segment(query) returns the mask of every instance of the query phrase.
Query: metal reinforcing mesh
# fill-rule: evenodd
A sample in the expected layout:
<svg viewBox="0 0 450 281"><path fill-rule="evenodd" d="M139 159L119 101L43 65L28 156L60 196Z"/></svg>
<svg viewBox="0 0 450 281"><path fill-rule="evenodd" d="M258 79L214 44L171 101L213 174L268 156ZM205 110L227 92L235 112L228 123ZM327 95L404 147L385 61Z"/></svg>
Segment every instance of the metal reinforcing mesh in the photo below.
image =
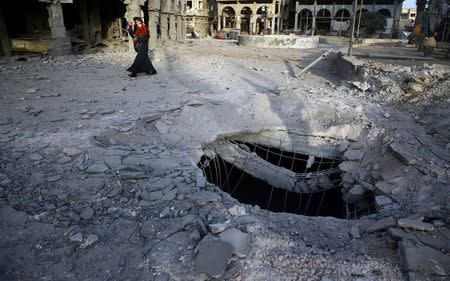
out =
<svg viewBox="0 0 450 281"><path fill-rule="evenodd" d="M258 144L227 139L221 140L219 145L233 147L244 153L233 159L224 160L217 143L210 144L204 147L205 156L200 160L199 165L208 181L216 185L242 203L255 204L264 209L313 216L323 215L349 219L355 219L375 212L372 194L364 194L365 199L350 204L342 199L341 172L338 166L341 162L339 158L330 159L319 157L314 157L293 151L284 151L281 140L278 148L266 146ZM294 177L294 187L290 190L269 184L267 180L261 179L256 179L251 174L252 167L248 167L257 161L263 161L267 162L267 178L278 177L280 173L276 166L283 170L289 170Z"/></svg>

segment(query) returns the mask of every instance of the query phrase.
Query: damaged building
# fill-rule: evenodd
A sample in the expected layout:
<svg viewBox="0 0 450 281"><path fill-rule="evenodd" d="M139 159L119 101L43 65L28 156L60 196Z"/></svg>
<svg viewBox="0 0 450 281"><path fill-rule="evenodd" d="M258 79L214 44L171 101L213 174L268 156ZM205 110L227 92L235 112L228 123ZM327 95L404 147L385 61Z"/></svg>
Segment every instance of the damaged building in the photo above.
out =
<svg viewBox="0 0 450 281"><path fill-rule="evenodd" d="M135 16L141 16L149 27L151 34L157 34L149 39L151 48L177 41L181 41L185 38L186 22L185 3L180 1L158 0L147 1L139 0L34 0L25 5L20 1L3 1L0 5L0 20L1 50L3 55L10 56L12 51L43 53L47 52L52 55L64 55L80 49L92 47L102 44L107 45L112 42L123 43L128 40L126 31L127 25Z"/></svg>
<svg viewBox="0 0 450 281"><path fill-rule="evenodd" d="M356 12L353 8L352 0L345 0L335 1L325 0L319 1L317 0L295 1L294 30L304 33L312 34L339 34L350 29L355 12L358 20L359 11L366 12L376 12L382 14L386 19L387 23L383 32L384 35L391 35L400 18L400 14L402 5L402 1L394 0L380 0L364 1L362 7L358 4Z"/></svg>

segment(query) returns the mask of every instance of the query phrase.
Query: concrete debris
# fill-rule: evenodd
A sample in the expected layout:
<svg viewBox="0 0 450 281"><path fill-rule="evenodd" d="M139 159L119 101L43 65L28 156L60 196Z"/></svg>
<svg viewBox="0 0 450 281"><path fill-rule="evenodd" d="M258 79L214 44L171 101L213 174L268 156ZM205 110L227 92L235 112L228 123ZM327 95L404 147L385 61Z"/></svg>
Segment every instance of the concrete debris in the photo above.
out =
<svg viewBox="0 0 450 281"><path fill-rule="evenodd" d="M434 226L431 224L415 220L402 218L398 220L398 225L403 228L409 228L417 230L426 231L434 231Z"/></svg>
<svg viewBox="0 0 450 281"><path fill-rule="evenodd" d="M225 230L231 226L231 222L229 221L225 221L227 222L221 223L209 224L208 226L211 232L215 234L223 232Z"/></svg>
<svg viewBox="0 0 450 281"><path fill-rule="evenodd" d="M394 217L386 217L388 218L384 218L374 223L370 226L365 229L365 233L371 233L384 230L390 227L396 226L397 224L397 223Z"/></svg>
<svg viewBox="0 0 450 281"><path fill-rule="evenodd" d="M224 273L229 260L231 258L233 251L233 247L228 242L224 242L219 240L214 240L210 241L200 242L198 249L198 253L195 261L197 272L204 273L214 278L220 278Z"/></svg>
<svg viewBox="0 0 450 281"><path fill-rule="evenodd" d="M246 257L249 251L250 247L250 235L239 230L235 228L230 228L222 232L219 236L221 241L227 242L232 246L233 250L233 254L237 255L239 257Z"/></svg>
<svg viewBox="0 0 450 281"><path fill-rule="evenodd" d="M177 34L198 25L208 26L208 10L203 6L202 16L195 16L199 1L193 1L190 10L176 6L176 15L163 5L146 11L151 22L162 20L160 33L154 24L148 26L171 46L161 48L154 44L149 53L159 74L150 76L141 74L134 80L128 79L126 70L137 55L133 49L126 53L127 43L121 27L131 21L149 1L120 1L105 10L99 9L99 1L49 1L20 6L20 1L9 1L14 16L35 23L34 35L47 34L51 53L74 51L77 55L60 56L23 54L3 58L0 64L0 175L0 279L50 280L287 280L306 278L321 280L419 280L448 279L449 226L448 222L449 116L448 89L450 85L449 67L443 59L425 63L349 58L332 52L301 79L296 78L297 71L322 54L322 50L260 49L236 45L230 40L188 39L182 44L176 44ZM391 51L399 55L411 54L412 48L374 48L360 43L359 48L370 53ZM35 10L38 5L50 18L41 25ZM282 16L276 15L275 27L285 26ZM342 40L335 36L318 37L313 40ZM71 46L68 34L81 38ZM210 147L224 143L217 153ZM249 20L237 17L245 27ZM75 29L64 30L65 22ZM209 33L206 28L197 35ZM219 35L226 35L227 26Z"/></svg>

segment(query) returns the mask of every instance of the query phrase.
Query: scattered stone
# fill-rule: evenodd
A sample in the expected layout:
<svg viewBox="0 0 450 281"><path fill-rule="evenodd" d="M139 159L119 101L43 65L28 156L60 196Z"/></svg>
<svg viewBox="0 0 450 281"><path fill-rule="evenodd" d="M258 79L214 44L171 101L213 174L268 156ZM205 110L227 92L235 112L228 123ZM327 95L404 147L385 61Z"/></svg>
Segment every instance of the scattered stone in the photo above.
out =
<svg viewBox="0 0 450 281"><path fill-rule="evenodd" d="M105 156L104 159L105 164L110 168L113 169L121 165L121 156L117 155L111 155L109 156Z"/></svg>
<svg viewBox="0 0 450 281"><path fill-rule="evenodd" d="M66 164L72 161L71 157L66 156L61 158L60 158L57 160L58 164Z"/></svg>
<svg viewBox="0 0 450 281"><path fill-rule="evenodd" d="M397 224L397 223L394 217L386 217L388 218L384 218L376 222L370 226L365 230L365 233L371 233L384 230L390 227L396 226Z"/></svg>
<svg viewBox="0 0 450 281"><path fill-rule="evenodd" d="M347 203L353 203L359 200L363 196L366 191L364 187L360 185L355 185L346 193L345 198Z"/></svg>
<svg viewBox="0 0 450 281"><path fill-rule="evenodd" d="M427 247L423 247L405 246L402 241L401 253L402 261L406 269L427 276L444 276L448 275L449 266L450 262L450 256L432 248Z"/></svg>
<svg viewBox="0 0 450 281"><path fill-rule="evenodd" d="M204 174L198 173L196 175L196 187L200 188L204 188L206 184L206 180L204 176L202 175Z"/></svg>
<svg viewBox="0 0 450 281"><path fill-rule="evenodd" d="M50 182L54 182L58 181L62 178L61 175L53 175L55 176L51 176L47 178L47 181Z"/></svg>
<svg viewBox="0 0 450 281"><path fill-rule="evenodd" d="M98 241L98 236L94 234L89 234L87 239L86 240L81 246L81 248L85 248L93 244Z"/></svg>
<svg viewBox="0 0 450 281"><path fill-rule="evenodd" d="M236 217L244 216L246 213L245 207L240 205L234 205L228 209L229 214Z"/></svg>
<svg viewBox="0 0 450 281"><path fill-rule="evenodd" d="M370 89L371 87L371 85L365 81L365 82L362 83L358 81L350 81L349 84L362 91L366 91Z"/></svg>
<svg viewBox="0 0 450 281"><path fill-rule="evenodd" d="M434 227L432 224L419 221L415 220L407 219L403 218L398 220L398 225L403 228L409 228L417 230L426 231L434 231Z"/></svg>
<svg viewBox="0 0 450 281"><path fill-rule="evenodd" d="M63 153L67 155L68 156L72 157L75 156L80 155L83 151L77 147L73 146L68 146L63 149Z"/></svg>
<svg viewBox="0 0 450 281"><path fill-rule="evenodd" d="M236 219L236 223L241 224L243 225L248 224L258 223L259 221L260 220L256 217L251 215L246 215L239 217Z"/></svg>
<svg viewBox="0 0 450 281"><path fill-rule="evenodd" d="M432 222L435 227L440 227L445 226L445 222L442 220L433 220L433 222ZM0 184L1 186L1 182Z"/></svg>
<svg viewBox="0 0 450 281"><path fill-rule="evenodd" d="M385 196L376 196L375 198L375 202L378 208L380 208L387 205L392 204L393 202L389 197Z"/></svg>
<svg viewBox="0 0 450 281"><path fill-rule="evenodd" d="M350 233L351 233L352 237L357 239L361 238L360 230L359 229L358 225L353 225L355 226L352 226Z"/></svg>
<svg viewBox="0 0 450 281"><path fill-rule="evenodd" d="M83 209L82 208L80 215L81 218L85 220L91 219L92 218L94 214L94 210L92 208L88 207L87 207Z"/></svg>
<svg viewBox="0 0 450 281"><path fill-rule="evenodd" d="M363 156L363 152L359 150L355 150L349 149L344 154L344 159L352 161L359 161L361 160Z"/></svg>
<svg viewBox="0 0 450 281"><path fill-rule="evenodd" d="M196 269L200 273L204 273L214 278L220 278L224 273L229 260L231 258L233 250L232 246L229 243L218 240L211 240L203 242L203 240L199 243L198 250L198 254L195 260Z"/></svg>
<svg viewBox="0 0 450 281"><path fill-rule="evenodd" d="M121 172L120 175L122 179L142 179L147 177L147 175L143 172Z"/></svg>
<svg viewBox="0 0 450 281"><path fill-rule="evenodd" d="M29 89L25 89L24 92L25 93L36 93L40 90L37 88L27 88Z"/></svg>
<svg viewBox="0 0 450 281"><path fill-rule="evenodd" d="M217 193L209 191L205 191L207 192L200 192L193 194L188 194L187 197L190 200L194 203L201 206L205 205L212 202L216 202L220 200L220 195Z"/></svg>
<svg viewBox="0 0 450 281"><path fill-rule="evenodd" d="M86 172L89 173L102 173L108 170L109 168L103 163L94 163L87 168Z"/></svg>
<svg viewBox="0 0 450 281"><path fill-rule="evenodd" d="M43 159L44 157L38 153L33 153L30 157L31 160L34 161L39 161Z"/></svg>
<svg viewBox="0 0 450 281"><path fill-rule="evenodd" d="M122 192L122 189L118 187L116 187L107 194L107 197L111 198L114 197Z"/></svg>
<svg viewBox="0 0 450 281"><path fill-rule="evenodd" d="M72 242L80 242L80 244L83 240L82 234L79 232L69 237L69 240Z"/></svg>
<svg viewBox="0 0 450 281"><path fill-rule="evenodd" d="M153 201L157 201L162 199L163 195L161 191L155 191L153 192L149 192L148 195L148 200Z"/></svg>
<svg viewBox="0 0 450 281"><path fill-rule="evenodd" d="M159 215L160 218L163 218L167 216L171 210L171 207L170 206L166 206L163 210Z"/></svg>
<svg viewBox="0 0 450 281"><path fill-rule="evenodd" d="M231 226L231 222L229 221L227 221L223 223L209 224L208 226L211 232L215 234L218 233L222 232Z"/></svg>
<svg viewBox="0 0 450 281"><path fill-rule="evenodd" d="M350 161L344 161L346 162L342 162L339 164L339 168L343 171L346 172L350 172L355 170L358 169L359 165L359 163L358 162Z"/></svg>
<svg viewBox="0 0 450 281"><path fill-rule="evenodd" d="M177 189L173 189L164 194L164 196L162 198L163 201L171 201L175 199L177 194Z"/></svg>
<svg viewBox="0 0 450 281"><path fill-rule="evenodd" d="M230 243L233 248L233 254L237 255L239 257L246 257L249 251L250 247L250 235L239 230L235 228L231 228L226 230L220 234L220 240L226 242Z"/></svg>

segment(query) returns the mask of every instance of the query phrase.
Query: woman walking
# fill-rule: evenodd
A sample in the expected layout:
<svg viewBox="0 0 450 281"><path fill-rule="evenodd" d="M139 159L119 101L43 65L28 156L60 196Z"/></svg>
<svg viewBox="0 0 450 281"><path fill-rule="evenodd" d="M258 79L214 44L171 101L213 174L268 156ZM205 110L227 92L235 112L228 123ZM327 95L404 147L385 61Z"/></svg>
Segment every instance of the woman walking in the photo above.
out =
<svg viewBox="0 0 450 281"><path fill-rule="evenodd" d="M149 75L153 75L157 73L150 60L148 56L148 42L150 35L149 29L147 27L143 22L141 18L135 16L134 21L134 29L131 21L128 27L130 36L134 39L134 46L137 53L136 57L133 64L126 70L130 72L129 77L136 77L138 73L144 72Z"/></svg>

